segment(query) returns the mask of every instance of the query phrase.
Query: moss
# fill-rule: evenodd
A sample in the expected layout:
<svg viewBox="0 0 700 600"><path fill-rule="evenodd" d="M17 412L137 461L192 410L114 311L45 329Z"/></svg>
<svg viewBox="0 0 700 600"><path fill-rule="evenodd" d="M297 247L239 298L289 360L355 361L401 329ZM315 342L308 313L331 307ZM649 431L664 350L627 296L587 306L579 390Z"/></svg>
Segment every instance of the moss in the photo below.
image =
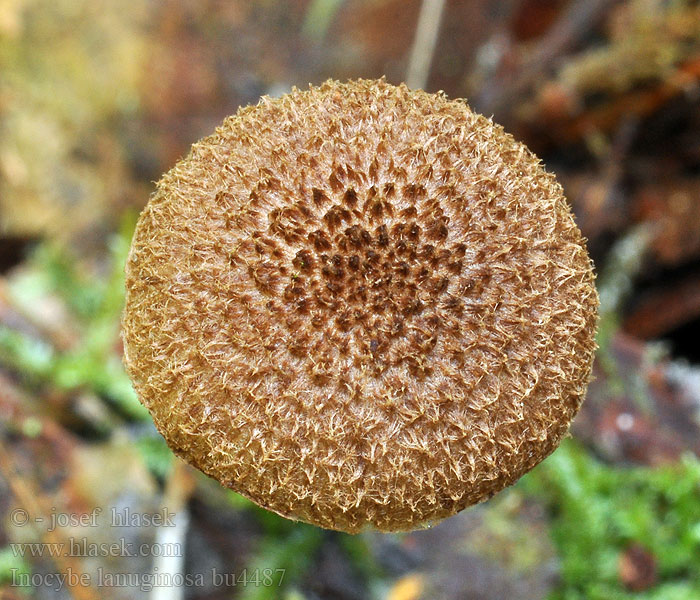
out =
<svg viewBox="0 0 700 600"><path fill-rule="evenodd" d="M551 595L552 600L575 598L663 599L670 598L694 598L700 596L700 578L696 567L700 562L700 532L696 518L700 511L700 463L696 457L688 455L679 463L656 468L640 467L631 468L606 465L592 457L573 441L569 440L547 461L521 481L520 489L545 501L552 511L552 533L561 561L561 586ZM657 580L647 591L632 593L623 586L618 570L620 556L630 545L639 545L649 552L656 564Z"/></svg>

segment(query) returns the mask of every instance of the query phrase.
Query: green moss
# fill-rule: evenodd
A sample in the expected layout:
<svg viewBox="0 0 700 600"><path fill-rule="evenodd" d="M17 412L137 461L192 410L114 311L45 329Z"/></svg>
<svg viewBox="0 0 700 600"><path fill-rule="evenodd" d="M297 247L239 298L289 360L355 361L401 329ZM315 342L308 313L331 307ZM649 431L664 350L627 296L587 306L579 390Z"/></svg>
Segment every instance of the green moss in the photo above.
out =
<svg viewBox="0 0 700 600"><path fill-rule="evenodd" d="M615 599L700 598L700 573L696 570L700 560L700 528L697 523L700 512L700 461L689 454L678 463L658 468L637 467L629 468L606 465L594 458L575 442L570 440L518 484L521 489L542 499L550 509L552 518L551 533L559 553L562 581L560 587L552 594L551 599ZM642 593L629 593L619 580L618 565L621 553L632 543L641 545L652 554L656 562L658 581L654 587Z"/></svg>
<svg viewBox="0 0 700 600"><path fill-rule="evenodd" d="M10 546L0 549L0 585L8 584L12 584L15 579L20 575L31 573L31 568L24 558L17 556Z"/></svg>
<svg viewBox="0 0 700 600"><path fill-rule="evenodd" d="M30 383L48 385L61 390L89 389L97 394L128 420L147 420L149 415L141 405L125 372L118 352L119 326L124 297L123 270L135 221L135 215L129 215L124 220L121 230L113 236L110 245L110 259L104 276L97 278L81 271L78 262L65 250L49 244L39 246L30 259L27 268L18 276L11 280L9 291L16 306L30 306L48 297L58 299L67 309L75 321L80 341L68 350L60 351L52 347L48 342L21 331L0 326L0 361L21 373Z"/></svg>

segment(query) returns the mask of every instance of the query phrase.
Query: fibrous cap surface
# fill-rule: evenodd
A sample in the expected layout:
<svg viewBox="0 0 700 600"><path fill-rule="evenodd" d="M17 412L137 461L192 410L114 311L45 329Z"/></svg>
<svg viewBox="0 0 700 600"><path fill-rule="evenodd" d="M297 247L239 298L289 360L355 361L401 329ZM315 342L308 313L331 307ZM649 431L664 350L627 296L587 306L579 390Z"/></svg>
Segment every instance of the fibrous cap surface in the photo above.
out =
<svg viewBox="0 0 700 600"><path fill-rule="evenodd" d="M376 80L341 83L332 81L239 110L163 177L140 218L126 268L127 299L124 320L125 362L138 394L172 449L197 467L271 511L329 528L355 532L369 524L381 530L407 530L448 516L501 490L537 464L556 447L581 403L590 374L598 303L590 259L559 186L525 147L461 102Z"/></svg>

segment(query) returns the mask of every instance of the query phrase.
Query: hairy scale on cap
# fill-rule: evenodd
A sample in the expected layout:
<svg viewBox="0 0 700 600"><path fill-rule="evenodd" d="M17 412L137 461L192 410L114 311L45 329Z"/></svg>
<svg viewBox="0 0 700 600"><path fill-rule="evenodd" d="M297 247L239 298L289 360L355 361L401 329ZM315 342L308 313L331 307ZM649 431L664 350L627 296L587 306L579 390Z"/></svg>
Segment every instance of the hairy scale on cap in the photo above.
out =
<svg viewBox="0 0 700 600"><path fill-rule="evenodd" d="M532 153L488 119L471 111L465 103L373 79L341 83L333 81L240 109L163 177L138 222L126 268L127 297L123 323L126 365L138 394L173 451L223 484L283 516L353 533L369 525L383 531L408 530L450 516L511 484L555 449L581 404L591 372L598 303L591 261L559 185Z"/></svg>

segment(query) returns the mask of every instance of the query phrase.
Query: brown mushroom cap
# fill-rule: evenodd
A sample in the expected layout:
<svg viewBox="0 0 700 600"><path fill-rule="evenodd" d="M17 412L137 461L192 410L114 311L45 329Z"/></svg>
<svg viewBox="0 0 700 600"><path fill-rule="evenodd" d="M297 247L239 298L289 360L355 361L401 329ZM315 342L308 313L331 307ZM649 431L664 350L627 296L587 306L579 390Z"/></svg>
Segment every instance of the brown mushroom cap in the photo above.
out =
<svg viewBox="0 0 700 600"><path fill-rule="evenodd" d="M260 505L283 516L354 533L369 524L383 531L406 530L450 516L511 484L555 449L582 402L591 371L598 302L591 263L560 187L528 149L462 102L377 80L332 82L240 109L163 177L138 223L126 269L127 295L124 323L125 362L138 394L173 451L200 469Z"/></svg>

